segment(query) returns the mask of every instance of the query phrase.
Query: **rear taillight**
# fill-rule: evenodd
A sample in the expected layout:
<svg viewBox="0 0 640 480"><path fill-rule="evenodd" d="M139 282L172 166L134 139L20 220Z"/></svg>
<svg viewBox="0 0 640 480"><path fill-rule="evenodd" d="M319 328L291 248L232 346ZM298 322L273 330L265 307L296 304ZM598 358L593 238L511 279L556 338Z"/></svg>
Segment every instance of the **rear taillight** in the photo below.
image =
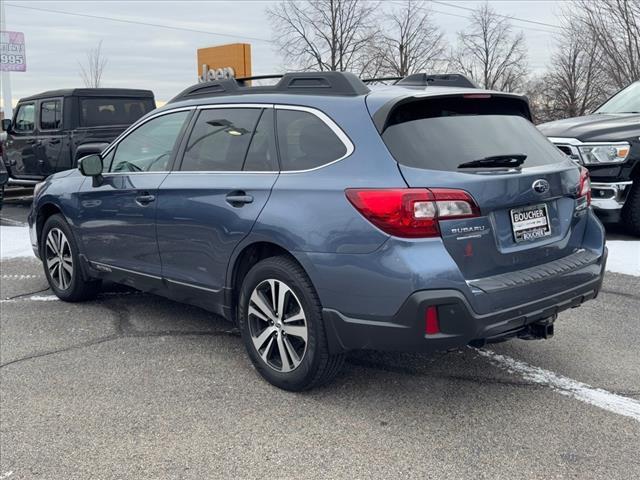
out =
<svg viewBox="0 0 640 480"><path fill-rule="evenodd" d="M421 188L400 188L396 189L347 189L345 193L348 199L360 213L372 223L385 232L395 236L407 238L415 238L436 237L440 235L438 221L443 220L476 217L480 215L479 208L470 194L463 190L438 188L431 189Z"/></svg>
<svg viewBox="0 0 640 480"><path fill-rule="evenodd" d="M581 167L580 179L579 183L578 192L578 198L586 198L587 206L591 204L591 185L589 172L585 167Z"/></svg>

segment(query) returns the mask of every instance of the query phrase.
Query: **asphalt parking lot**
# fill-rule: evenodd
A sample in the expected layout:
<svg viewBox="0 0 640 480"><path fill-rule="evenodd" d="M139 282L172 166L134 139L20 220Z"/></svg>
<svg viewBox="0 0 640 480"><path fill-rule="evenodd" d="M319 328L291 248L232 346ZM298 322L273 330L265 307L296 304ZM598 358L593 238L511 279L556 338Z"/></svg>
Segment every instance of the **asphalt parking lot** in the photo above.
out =
<svg viewBox="0 0 640 480"><path fill-rule="evenodd" d="M297 395L278 390L259 378L246 356L237 332L225 321L202 310L110 284L96 301L71 305L56 300L49 290L40 264L33 258L2 259L0 294L0 479L62 478L69 479L338 478L459 478L518 479L522 478L631 479L640 475L640 277L609 273L599 298L560 315L554 339L546 341L514 341L490 346L481 351L469 348L433 355L362 352L352 354L340 376L330 386ZM16 192L2 211L0 225L24 223L29 201L28 193ZM611 238L624 239L623 235L613 232Z"/></svg>

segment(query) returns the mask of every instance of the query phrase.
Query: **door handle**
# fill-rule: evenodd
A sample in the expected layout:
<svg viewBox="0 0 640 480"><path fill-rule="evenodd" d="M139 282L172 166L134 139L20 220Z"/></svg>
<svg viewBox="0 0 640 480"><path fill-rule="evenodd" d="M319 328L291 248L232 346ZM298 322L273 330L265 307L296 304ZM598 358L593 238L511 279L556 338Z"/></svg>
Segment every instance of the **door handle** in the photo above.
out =
<svg viewBox="0 0 640 480"><path fill-rule="evenodd" d="M253 202L253 196L247 194L243 191L235 191L226 195L226 202L235 207L240 207L244 205L244 204L248 204Z"/></svg>
<svg viewBox="0 0 640 480"><path fill-rule="evenodd" d="M60 139L52 139L48 141L50 142L48 143L53 144L58 144L60 143Z"/></svg>
<svg viewBox="0 0 640 480"><path fill-rule="evenodd" d="M145 194L138 195L135 200L136 200L136 202L142 206L145 206L154 201L155 201L155 196L147 193L143 193Z"/></svg>

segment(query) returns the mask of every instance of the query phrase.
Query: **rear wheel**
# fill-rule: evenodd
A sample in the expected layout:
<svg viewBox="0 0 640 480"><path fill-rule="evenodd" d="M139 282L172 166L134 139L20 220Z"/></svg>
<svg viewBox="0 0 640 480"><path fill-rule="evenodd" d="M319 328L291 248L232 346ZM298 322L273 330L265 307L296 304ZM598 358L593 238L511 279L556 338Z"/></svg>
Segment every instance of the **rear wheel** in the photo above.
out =
<svg viewBox="0 0 640 480"><path fill-rule="evenodd" d="M332 380L344 362L344 355L330 355L322 319L320 303L314 288L306 274L298 264L286 256L266 258L254 266L248 273L243 282L240 294L239 321L244 343L250 358L258 372L270 383L280 388L293 391L309 389Z"/></svg>
<svg viewBox="0 0 640 480"><path fill-rule="evenodd" d="M640 180L636 180L632 186L622 211L622 222L630 233L636 236L640 236Z"/></svg>
<svg viewBox="0 0 640 480"><path fill-rule="evenodd" d="M79 253L70 229L64 218L60 215L53 215L47 219L42 231L41 242L41 256L47 280L53 292L62 300L72 302L80 301L95 297L99 290L100 281L84 278L80 265Z"/></svg>

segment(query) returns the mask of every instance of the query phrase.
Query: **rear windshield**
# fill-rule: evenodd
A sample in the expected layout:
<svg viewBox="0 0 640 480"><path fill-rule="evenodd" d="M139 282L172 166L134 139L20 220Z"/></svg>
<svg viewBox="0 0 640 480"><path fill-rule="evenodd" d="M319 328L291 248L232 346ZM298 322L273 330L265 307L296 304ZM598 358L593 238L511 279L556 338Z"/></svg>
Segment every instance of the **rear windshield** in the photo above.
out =
<svg viewBox="0 0 640 480"><path fill-rule="evenodd" d="M130 125L145 114L154 109L154 103L151 98L145 99L99 97L101 98L80 98L80 113L81 111L80 125L87 127L119 125Z"/></svg>
<svg viewBox="0 0 640 480"><path fill-rule="evenodd" d="M514 102L508 99L492 98L468 99L458 97L416 101L402 106L394 110L381 137L394 157L400 164L418 168L452 171L464 171L469 169L457 169L460 164L495 156L508 155L527 155L522 168L556 163L567 159L525 117L529 114L523 109L521 100Z"/></svg>

